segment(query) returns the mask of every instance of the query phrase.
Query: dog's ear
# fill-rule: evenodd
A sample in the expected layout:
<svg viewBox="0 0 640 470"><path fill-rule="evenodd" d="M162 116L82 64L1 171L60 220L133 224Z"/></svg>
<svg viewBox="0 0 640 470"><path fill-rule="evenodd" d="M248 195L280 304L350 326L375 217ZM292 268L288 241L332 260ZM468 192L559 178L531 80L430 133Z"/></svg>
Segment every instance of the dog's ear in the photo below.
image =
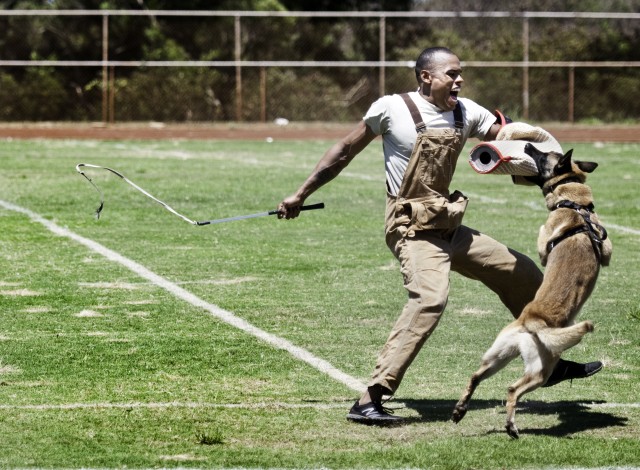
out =
<svg viewBox="0 0 640 470"><path fill-rule="evenodd" d="M524 151L527 155L534 157L537 154L543 153L532 144L528 142L525 146Z"/></svg>
<svg viewBox="0 0 640 470"><path fill-rule="evenodd" d="M554 173L558 175L570 172L571 170L571 158L573 150L572 148L564 154L564 155L560 157L556 165Z"/></svg>
<svg viewBox="0 0 640 470"><path fill-rule="evenodd" d="M598 166L599 165L595 162L579 161L574 161L574 162L578 167L581 170L586 173L592 173Z"/></svg>

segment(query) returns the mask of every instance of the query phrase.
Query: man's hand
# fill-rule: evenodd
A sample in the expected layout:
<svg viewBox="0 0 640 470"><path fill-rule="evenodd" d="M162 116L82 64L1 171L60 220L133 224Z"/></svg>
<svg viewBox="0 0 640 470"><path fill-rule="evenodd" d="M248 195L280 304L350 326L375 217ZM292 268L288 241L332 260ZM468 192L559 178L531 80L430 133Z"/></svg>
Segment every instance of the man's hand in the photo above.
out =
<svg viewBox="0 0 640 470"><path fill-rule="evenodd" d="M278 213L277 215L279 219L293 219L298 217L300 213L300 208L303 204L304 200L294 194L284 199L278 206Z"/></svg>

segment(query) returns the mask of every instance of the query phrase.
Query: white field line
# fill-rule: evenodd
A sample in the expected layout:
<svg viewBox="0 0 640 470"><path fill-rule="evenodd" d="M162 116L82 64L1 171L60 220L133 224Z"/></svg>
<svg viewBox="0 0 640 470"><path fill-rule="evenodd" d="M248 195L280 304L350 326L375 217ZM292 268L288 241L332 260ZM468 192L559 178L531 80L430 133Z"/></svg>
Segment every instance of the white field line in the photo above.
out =
<svg viewBox="0 0 640 470"><path fill-rule="evenodd" d="M197 402L177 402L157 402L103 403L79 403L57 404L23 405L0 405L0 410L35 410L39 411L54 410L102 409L167 409L176 408L199 409L214 408L223 409L332 409L340 409L350 406L343 403L336 403L332 404L326 403L283 403L279 402L269 403L219 403Z"/></svg>
<svg viewBox="0 0 640 470"><path fill-rule="evenodd" d="M607 221L606 225L606 228L610 228L621 232L628 233L635 235L640 235L640 230L635 229L627 227L609 223Z"/></svg>
<svg viewBox="0 0 640 470"><path fill-rule="evenodd" d="M308 351L284 339L260 329L230 312L207 302L170 281L160 276L134 261L90 239L83 237L44 218L31 210L0 200L0 206L12 211L25 214L33 221L41 224L54 234L71 239L112 261L120 264L136 274L195 307L203 309L216 318L259 339L279 349L285 350L297 359L303 361L337 381L358 392L362 392L367 388L361 381L339 370L326 361L315 356Z"/></svg>
<svg viewBox="0 0 640 470"><path fill-rule="evenodd" d="M180 402L172 401L170 402L140 402L118 403L99 402L93 403L79 403L8 405L0 404L0 410L32 410L41 411L54 410L109 409L169 409L176 408L199 409L289 409L316 409L320 410L331 409L342 409L351 405L344 403L323 403L319 402L299 403L273 402L245 403ZM576 402L576 405L591 409L640 409L640 403L598 403ZM530 408L535 409L547 408L552 409L561 405L552 402L546 403L536 401L529 404L525 402L518 405L522 409ZM450 409L452 404L439 402L429 405L428 399L423 407L434 409ZM404 401L398 400L392 403L398 406L408 406Z"/></svg>

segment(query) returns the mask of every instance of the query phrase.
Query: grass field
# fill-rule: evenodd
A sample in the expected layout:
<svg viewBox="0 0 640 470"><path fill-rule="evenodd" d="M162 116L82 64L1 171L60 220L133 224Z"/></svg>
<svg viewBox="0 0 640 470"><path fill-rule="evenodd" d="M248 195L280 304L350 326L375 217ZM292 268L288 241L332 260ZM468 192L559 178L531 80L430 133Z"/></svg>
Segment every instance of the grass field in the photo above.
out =
<svg viewBox="0 0 640 470"><path fill-rule="evenodd" d="M598 376L535 391L523 400L516 416L522 439L511 441L503 431L505 388L522 372L519 359L479 388L466 419L456 426L448 420L453 406L484 351L511 317L492 293L477 283L453 274L451 299L442 322L409 371L393 403L399 415L413 418L408 425L389 429L360 426L345 421L346 414L372 370L376 356L405 300L400 274L382 239L384 183L379 144L370 145L335 181L311 197L309 203L324 201L327 209L304 214L293 222L271 217L204 227L190 226L104 170L87 171L105 194L105 208L99 222L92 215L100 200L96 191L73 169L80 161L112 167L192 219L202 220L270 210L301 183L330 142L126 141L5 140L0 142L0 468L432 468L436 469L603 468L640 466L640 329L640 194L638 190L640 144L574 144L574 157L601 163L589 181L595 193L597 209L613 241L614 255L580 317L594 321L597 330L564 356L574 360L602 360L606 367ZM535 240L546 213L539 189L513 186L508 177L476 175L462 158L452 187L463 190L472 199L464 222L537 259Z"/></svg>

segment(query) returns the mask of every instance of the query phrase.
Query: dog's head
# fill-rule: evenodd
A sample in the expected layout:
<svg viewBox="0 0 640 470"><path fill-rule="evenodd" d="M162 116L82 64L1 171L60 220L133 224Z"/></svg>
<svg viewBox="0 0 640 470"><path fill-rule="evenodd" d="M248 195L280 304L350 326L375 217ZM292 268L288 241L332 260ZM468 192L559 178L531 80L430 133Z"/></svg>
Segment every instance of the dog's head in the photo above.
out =
<svg viewBox="0 0 640 470"><path fill-rule="evenodd" d="M538 175L526 178L543 189L554 186L566 179L571 179L581 183L586 182L586 173L591 173L597 168L598 164L594 162L572 160L572 155L573 149L563 154L556 152L543 152L538 149L532 144L528 143L525 147L525 153L532 157L536 162L538 170Z"/></svg>

